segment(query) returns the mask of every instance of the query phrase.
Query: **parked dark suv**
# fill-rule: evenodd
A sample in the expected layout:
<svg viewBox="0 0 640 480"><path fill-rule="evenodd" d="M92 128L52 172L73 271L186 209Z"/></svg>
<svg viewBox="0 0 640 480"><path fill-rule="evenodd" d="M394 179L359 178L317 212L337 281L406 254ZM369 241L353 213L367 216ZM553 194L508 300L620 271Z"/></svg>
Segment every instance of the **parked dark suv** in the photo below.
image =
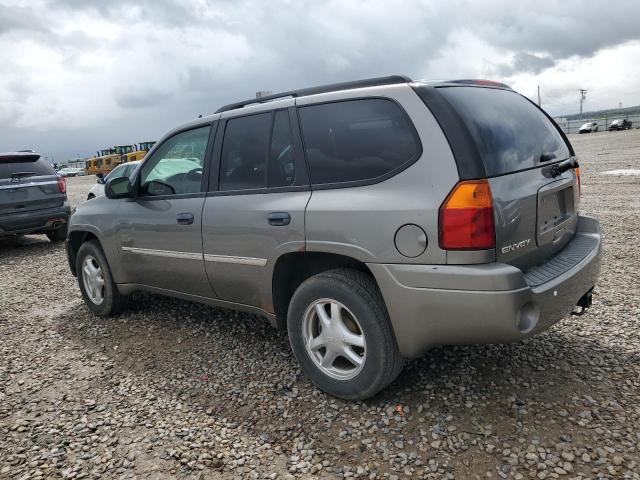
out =
<svg viewBox="0 0 640 480"><path fill-rule="evenodd" d="M608 127L609 132L610 131L619 130L624 130L631 129L632 127L632 122L627 119L617 119L612 121Z"/></svg>
<svg viewBox="0 0 640 480"><path fill-rule="evenodd" d="M228 105L215 114L178 127L158 142L132 176L108 180L104 195L79 206L71 219L68 247L69 264L88 307L99 316L120 312L131 292L142 290L265 315L275 326L287 329L292 348L307 376L323 390L347 399L367 399L394 380L405 361L436 345L518 341L542 331L578 307L587 309L599 273L601 236L597 220L580 215L580 175L574 152L565 135L542 109L507 86L494 82L464 80L429 84L395 76L299 90Z"/></svg>
<svg viewBox="0 0 640 480"><path fill-rule="evenodd" d="M51 241L57 242L66 240L70 209L66 193L66 180L57 175L52 165L38 154L32 151L0 153L0 237L19 234L46 234Z"/></svg>

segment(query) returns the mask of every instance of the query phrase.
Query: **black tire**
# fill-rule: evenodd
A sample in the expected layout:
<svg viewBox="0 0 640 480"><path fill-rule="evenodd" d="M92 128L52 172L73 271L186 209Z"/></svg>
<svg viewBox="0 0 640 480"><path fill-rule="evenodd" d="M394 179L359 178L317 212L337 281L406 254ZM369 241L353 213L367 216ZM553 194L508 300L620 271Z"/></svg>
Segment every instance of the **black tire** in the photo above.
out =
<svg viewBox="0 0 640 480"><path fill-rule="evenodd" d="M67 237L68 233L68 226L66 223L64 226L52 231L46 232L46 235L51 242L56 243L65 241Z"/></svg>
<svg viewBox="0 0 640 480"><path fill-rule="evenodd" d="M399 351L383 299L373 278L364 272L351 269L337 269L317 274L304 281L296 290L289 305L287 323L289 339L293 351L305 374L320 389L334 396L349 400L362 400L372 397L392 382L402 370L403 360ZM318 367L307 350L303 332L304 317L308 307L318 299L332 299L341 303L356 317L366 342L366 358L358 374L352 378L345 380L333 378Z"/></svg>
<svg viewBox="0 0 640 480"><path fill-rule="evenodd" d="M76 270L79 287L87 307L95 314L102 317L118 314L127 307L128 297L120 294L114 281L106 258L98 241L92 240L84 243L79 248L76 260ZM99 303L94 302L86 290L84 282L83 262L90 255L100 267L104 281L103 294L103 300Z"/></svg>

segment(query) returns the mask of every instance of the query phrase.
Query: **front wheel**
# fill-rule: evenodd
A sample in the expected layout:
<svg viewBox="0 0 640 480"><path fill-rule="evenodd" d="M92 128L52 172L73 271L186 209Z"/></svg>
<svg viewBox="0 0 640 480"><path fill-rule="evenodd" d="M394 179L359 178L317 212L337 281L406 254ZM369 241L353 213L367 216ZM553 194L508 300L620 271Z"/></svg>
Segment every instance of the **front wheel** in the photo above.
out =
<svg viewBox="0 0 640 480"><path fill-rule="evenodd" d="M79 286L84 300L88 308L95 314L99 316L109 316L118 313L126 308L127 298L119 293L110 271L107 260L98 242L94 240L81 244L76 260L76 269Z"/></svg>
<svg viewBox="0 0 640 480"><path fill-rule="evenodd" d="M335 396L350 400L362 400L373 396L393 381L402 369L403 361L398 349L385 306L379 291L372 277L360 271L348 269L337 269L313 276L301 284L293 295L288 312L288 334L293 351L307 377L319 388Z"/></svg>

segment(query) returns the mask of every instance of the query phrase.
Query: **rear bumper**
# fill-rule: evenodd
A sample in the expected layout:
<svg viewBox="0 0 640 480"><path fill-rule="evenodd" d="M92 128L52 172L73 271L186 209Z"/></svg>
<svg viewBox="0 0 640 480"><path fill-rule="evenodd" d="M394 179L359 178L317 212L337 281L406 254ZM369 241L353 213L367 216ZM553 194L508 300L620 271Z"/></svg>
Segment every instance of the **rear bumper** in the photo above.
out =
<svg viewBox="0 0 640 480"><path fill-rule="evenodd" d="M384 297L401 353L406 357L416 357L432 346L489 343L508 343L526 338L544 330L569 314L583 296L592 290L599 275L601 259L601 232L597 220L589 217L579 217L578 230L574 238L564 249L534 272L526 274L513 266L497 263L477 265L399 265L369 264ZM569 248L581 249L580 260L566 270L557 269L559 257ZM559 272L552 277L548 272Z"/></svg>
<svg viewBox="0 0 640 480"><path fill-rule="evenodd" d="M59 207L47 209L31 211L22 213L0 216L0 236L4 236L18 234L36 233L55 230L62 228L69 222L70 213L70 207L68 201L65 201L63 205Z"/></svg>

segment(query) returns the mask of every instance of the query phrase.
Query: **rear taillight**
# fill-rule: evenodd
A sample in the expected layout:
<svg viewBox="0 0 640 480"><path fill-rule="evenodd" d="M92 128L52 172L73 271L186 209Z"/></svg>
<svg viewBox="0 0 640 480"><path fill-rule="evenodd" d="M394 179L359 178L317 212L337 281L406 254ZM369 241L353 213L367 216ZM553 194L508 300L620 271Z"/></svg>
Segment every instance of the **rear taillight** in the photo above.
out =
<svg viewBox="0 0 640 480"><path fill-rule="evenodd" d="M66 178L64 177L58 177L57 180L58 185L59 193L66 193Z"/></svg>
<svg viewBox="0 0 640 480"><path fill-rule="evenodd" d="M487 180L471 180L458 183L442 205L439 212L439 247L446 250L471 250L490 249L495 247L495 237L493 203L490 186Z"/></svg>
<svg viewBox="0 0 640 480"><path fill-rule="evenodd" d="M581 195L581 173L579 165L574 168L574 171L576 176L579 194Z"/></svg>

